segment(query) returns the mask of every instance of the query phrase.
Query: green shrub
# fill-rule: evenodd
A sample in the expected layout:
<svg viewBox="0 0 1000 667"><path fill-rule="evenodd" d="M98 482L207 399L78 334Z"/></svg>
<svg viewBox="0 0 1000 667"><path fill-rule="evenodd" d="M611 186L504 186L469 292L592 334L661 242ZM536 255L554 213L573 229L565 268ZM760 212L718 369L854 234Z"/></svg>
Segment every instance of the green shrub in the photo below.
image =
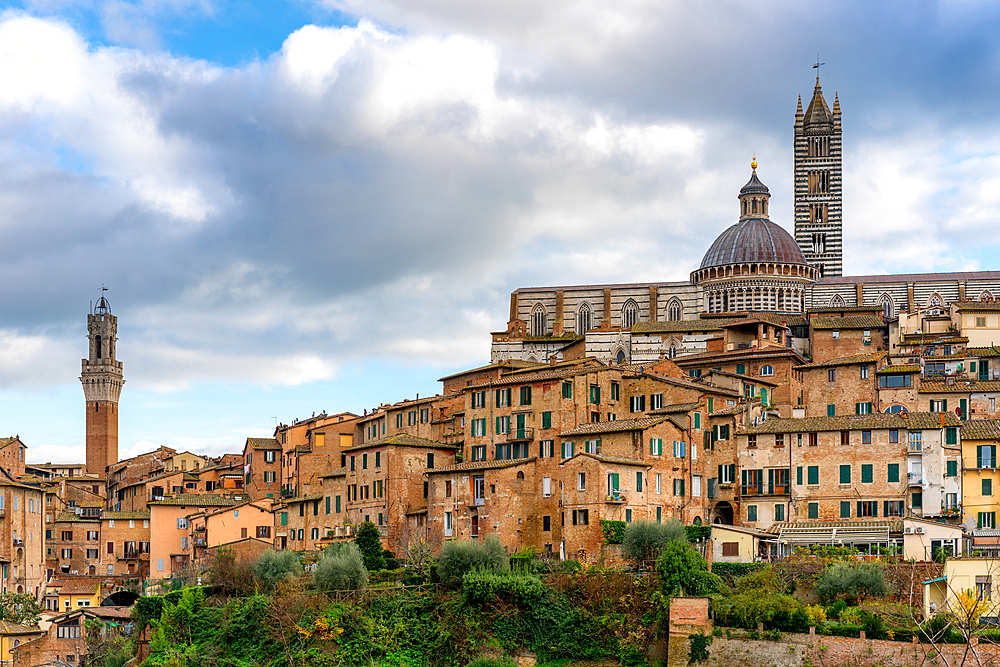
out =
<svg viewBox="0 0 1000 667"><path fill-rule="evenodd" d="M720 576L729 585L734 585L738 579L766 567L765 563L747 563L725 562L714 562L711 566L711 572Z"/></svg>
<svg viewBox="0 0 1000 667"><path fill-rule="evenodd" d="M349 542L328 547L324 556L317 565L314 575L314 582L317 589L324 592L329 592L337 590L363 590L368 584L368 572L364 565L362 555L356 543Z"/></svg>
<svg viewBox="0 0 1000 667"><path fill-rule="evenodd" d="M625 557L637 563L644 561L655 561L670 542L677 541L686 544L684 526L678 521L674 520L663 523L651 521L638 521L627 524L622 543L622 552Z"/></svg>
<svg viewBox="0 0 1000 667"><path fill-rule="evenodd" d="M823 601L829 604L840 597L851 603L860 599L883 596L892 591L885 578L885 567L878 563L866 563L855 565L837 561L828 566L819 574L814 589Z"/></svg>
<svg viewBox="0 0 1000 667"><path fill-rule="evenodd" d="M516 667L516 662L510 656L501 656L503 657L493 658L484 657L478 658L468 663L467 667Z"/></svg>
<svg viewBox="0 0 1000 667"><path fill-rule="evenodd" d="M711 525L703 525L697 526L691 525L689 526L684 526L685 535L687 540L692 543L709 539L711 536Z"/></svg>
<svg viewBox="0 0 1000 667"><path fill-rule="evenodd" d="M623 521L609 520L601 519L602 534L606 544L622 544L625 535L627 523Z"/></svg>
<svg viewBox="0 0 1000 667"><path fill-rule="evenodd" d="M446 543L442 549L440 557L437 564L436 573L440 581L446 585L455 586L460 584L464 575L475 569L482 569L496 571L506 571L509 567L509 559L501 542L495 535L489 535L482 543L471 541L451 541Z"/></svg>
<svg viewBox="0 0 1000 667"><path fill-rule="evenodd" d="M543 597L546 592L546 587L537 576L515 572L500 572L484 570L474 570L464 575L463 579L462 588L467 601L481 603L492 601L497 598L520 603L528 603Z"/></svg>
<svg viewBox="0 0 1000 667"><path fill-rule="evenodd" d="M766 566L739 578L736 582L735 588L737 593L741 594L753 591L757 591L764 594L786 592L782 590L783 584L775 571L770 566Z"/></svg>
<svg viewBox="0 0 1000 667"><path fill-rule="evenodd" d="M761 595L759 591L727 597L717 597L712 604L716 623L722 626L739 627L753 630L761 622L766 629L775 629L787 632L804 632L808 630L810 619L804 604L793 596L778 594Z"/></svg>
<svg viewBox="0 0 1000 667"><path fill-rule="evenodd" d="M285 550L280 552L270 551L264 552L251 566L254 577L262 590L270 592L283 580L287 577L301 571L301 566L298 555L294 552Z"/></svg>
<svg viewBox="0 0 1000 667"><path fill-rule="evenodd" d="M674 540L667 543L657 562L657 570L660 574L663 594L667 596L682 595L704 596L722 594L726 588L725 584L719 576L711 573L704 558L685 541Z"/></svg>
<svg viewBox="0 0 1000 667"><path fill-rule="evenodd" d="M827 608L827 615L833 619L840 619L840 615L849 605L843 600L837 600Z"/></svg>
<svg viewBox="0 0 1000 667"><path fill-rule="evenodd" d="M371 521L365 521L359 527L354 541L359 549L366 569L370 572L386 569L386 562L381 543L381 536L377 527Z"/></svg>

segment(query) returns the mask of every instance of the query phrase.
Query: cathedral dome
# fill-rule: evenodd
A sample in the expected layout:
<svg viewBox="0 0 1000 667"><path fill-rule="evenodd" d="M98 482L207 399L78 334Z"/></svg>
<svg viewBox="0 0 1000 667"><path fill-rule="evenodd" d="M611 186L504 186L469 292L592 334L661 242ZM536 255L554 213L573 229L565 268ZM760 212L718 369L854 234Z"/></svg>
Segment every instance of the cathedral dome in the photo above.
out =
<svg viewBox="0 0 1000 667"><path fill-rule="evenodd" d="M806 264L808 263L797 243L787 231L769 220L761 218L745 218L726 230L718 237L705 254L700 268L732 264L757 263Z"/></svg>

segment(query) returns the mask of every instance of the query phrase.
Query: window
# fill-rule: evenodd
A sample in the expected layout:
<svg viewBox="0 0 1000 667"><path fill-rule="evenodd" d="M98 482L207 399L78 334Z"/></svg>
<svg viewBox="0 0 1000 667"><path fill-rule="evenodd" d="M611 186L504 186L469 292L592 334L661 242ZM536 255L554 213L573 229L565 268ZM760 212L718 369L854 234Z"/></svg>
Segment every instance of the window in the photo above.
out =
<svg viewBox="0 0 1000 667"><path fill-rule="evenodd" d="M658 495L662 493L662 473L655 473L655 491Z"/></svg>
<svg viewBox="0 0 1000 667"><path fill-rule="evenodd" d="M630 397L630 412L641 412L645 411L645 395L639 395Z"/></svg>
<svg viewBox="0 0 1000 667"><path fill-rule="evenodd" d="M763 365L760 370L760 376L774 376L774 370L772 366L768 365Z"/></svg>
<svg viewBox="0 0 1000 667"><path fill-rule="evenodd" d="M840 518L851 518L851 501L840 501Z"/></svg>
<svg viewBox="0 0 1000 667"><path fill-rule="evenodd" d="M836 406L833 404L828 404L827 407L827 415L828 417L832 417L836 416Z"/></svg>
<svg viewBox="0 0 1000 667"><path fill-rule="evenodd" d="M858 501L857 505L858 507L858 517L863 518L868 517L877 518L878 515L877 510L877 501Z"/></svg>
<svg viewBox="0 0 1000 667"><path fill-rule="evenodd" d="M562 382L562 398L567 399L572 399L572 391L573 387L572 382Z"/></svg>
<svg viewBox="0 0 1000 667"><path fill-rule="evenodd" d="M889 444L898 444L899 440L898 430L892 429L889 432Z"/></svg>
<svg viewBox="0 0 1000 667"><path fill-rule="evenodd" d="M988 575L976 575L976 598L985 602L991 601L992 577Z"/></svg>
<svg viewBox="0 0 1000 667"><path fill-rule="evenodd" d="M943 400L930 400L930 412L947 412L947 400L945 399Z"/></svg>
<svg viewBox="0 0 1000 667"><path fill-rule="evenodd" d="M808 505L808 518L813 519L818 519L818 502L809 502Z"/></svg>
<svg viewBox="0 0 1000 667"><path fill-rule="evenodd" d="M543 477L542 492L543 497L551 497L551 477Z"/></svg>
<svg viewBox="0 0 1000 667"><path fill-rule="evenodd" d="M889 463L888 465L887 478L888 483L899 483L899 463Z"/></svg>
<svg viewBox="0 0 1000 667"><path fill-rule="evenodd" d="M636 492L642 492L643 488L643 479L642 472L636 472Z"/></svg>
<svg viewBox="0 0 1000 667"><path fill-rule="evenodd" d="M66 559L71 559L72 557L72 549L62 549L61 552L61 558Z"/></svg>
<svg viewBox="0 0 1000 667"><path fill-rule="evenodd" d="M674 493L675 496L685 496L685 479L676 479L673 481Z"/></svg>
<svg viewBox="0 0 1000 667"><path fill-rule="evenodd" d="M808 466L807 471L807 485L819 485L819 466Z"/></svg>
<svg viewBox="0 0 1000 667"><path fill-rule="evenodd" d="M859 415L873 414L873 402L860 402L856 404L856 414Z"/></svg>
<svg viewBox="0 0 1000 667"><path fill-rule="evenodd" d="M735 464L730 464L726 465L718 465L718 484L732 484L735 480Z"/></svg>
<svg viewBox="0 0 1000 667"><path fill-rule="evenodd" d="M573 525L589 525L589 509L578 509L573 511L572 518Z"/></svg>
<svg viewBox="0 0 1000 667"><path fill-rule="evenodd" d="M533 310L531 318L531 336L543 336L546 332L546 317L544 308L539 303Z"/></svg>
<svg viewBox="0 0 1000 667"><path fill-rule="evenodd" d="M577 334L582 334L588 331L592 328L592 324L591 309L588 303L583 303L580 307L577 317Z"/></svg>
<svg viewBox="0 0 1000 667"><path fill-rule="evenodd" d="M839 466L840 472L839 479L841 484L851 484L851 464L843 464Z"/></svg>
<svg viewBox="0 0 1000 667"><path fill-rule="evenodd" d="M95 559L99 558L99 549L86 549L86 557L89 559Z"/></svg>
<svg viewBox="0 0 1000 667"><path fill-rule="evenodd" d="M573 442L563 442L561 446L561 458L569 458L573 457L574 453L574 446L575 446Z"/></svg>
<svg viewBox="0 0 1000 667"><path fill-rule="evenodd" d="M586 472L579 472L577 475L577 490L586 490Z"/></svg>
<svg viewBox="0 0 1000 667"><path fill-rule="evenodd" d="M511 407L512 391L511 387L496 389L495 392L495 405L498 407Z"/></svg>
<svg viewBox="0 0 1000 667"><path fill-rule="evenodd" d="M757 444L756 435L748 435L747 447L750 448L756 448Z"/></svg>
<svg viewBox="0 0 1000 667"><path fill-rule="evenodd" d="M271 526L256 526L256 538L269 539L271 536Z"/></svg>
<svg viewBox="0 0 1000 667"><path fill-rule="evenodd" d="M860 375L861 379L868 379L869 377L869 366L865 365L864 365L860 367Z"/></svg>
<svg viewBox="0 0 1000 667"><path fill-rule="evenodd" d="M62 541L72 541L73 539L73 535L72 531L61 531L61 537Z"/></svg>
<svg viewBox="0 0 1000 667"><path fill-rule="evenodd" d="M904 501L884 501L884 512L883 516L887 517L896 516L904 516Z"/></svg>
<svg viewBox="0 0 1000 667"><path fill-rule="evenodd" d="M674 447L674 457L679 458L685 458L686 452L686 442L682 441L674 441L673 445Z"/></svg>
<svg viewBox="0 0 1000 667"><path fill-rule="evenodd" d="M945 430L945 445L957 445L957 427L947 427Z"/></svg>
<svg viewBox="0 0 1000 667"><path fill-rule="evenodd" d="M600 387L596 385L590 385L590 404L600 404L601 399L600 396Z"/></svg>
<svg viewBox="0 0 1000 667"><path fill-rule="evenodd" d="M696 498L700 498L702 494L701 487L702 477L695 474L692 478L692 497Z"/></svg>
<svg viewBox="0 0 1000 667"><path fill-rule="evenodd" d="M985 316L981 317L977 316L975 319L976 324L974 325L978 328L985 328L986 326L986 318Z"/></svg>
<svg viewBox="0 0 1000 667"><path fill-rule="evenodd" d="M828 369L828 382L832 382L830 383L836 382L836 369L834 368L830 368L832 369Z"/></svg>
<svg viewBox="0 0 1000 667"><path fill-rule="evenodd" d="M774 504L774 521L785 521L785 504Z"/></svg>
<svg viewBox="0 0 1000 667"><path fill-rule="evenodd" d="M747 505L747 520L753 522L757 521L757 505Z"/></svg>
<svg viewBox="0 0 1000 667"><path fill-rule="evenodd" d="M910 387L912 383L911 376L910 374L888 374L879 376L879 384L880 388L897 388Z"/></svg>
<svg viewBox="0 0 1000 667"><path fill-rule="evenodd" d="M188 522L186 518L181 517L176 519L176 523L177 529L186 529L188 526Z"/></svg>
<svg viewBox="0 0 1000 667"><path fill-rule="evenodd" d="M543 519L543 531L546 532L551 531L551 517L548 515L546 515L542 517Z"/></svg>
<svg viewBox="0 0 1000 667"><path fill-rule="evenodd" d="M774 446L777 448L781 448L784 447L784 434L775 434Z"/></svg>
<svg viewBox="0 0 1000 667"><path fill-rule="evenodd" d="M265 463L271 463L275 462L276 458L276 452L272 450L268 450L270 451L265 451Z"/></svg>
<svg viewBox="0 0 1000 667"><path fill-rule="evenodd" d="M662 455L662 439L656 438L650 438L650 451L651 455Z"/></svg>
<svg viewBox="0 0 1000 667"><path fill-rule="evenodd" d="M656 394L650 394L650 409L653 410L661 409L663 406L663 393L658 393Z"/></svg>
<svg viewBox="0 0 1000 667"><path fill-rule="evenodd" d="M947 460L946 463L946 477L957 477L958 473L958 460Z"/></svg>
<svg viewBox="0 0 1000 667"><path fill-rule="evenodd" d="M622 326L625 328L630 328L634 326L638 320L638 307L635 301L631 299L625 303L622 309Z"/></svg>
<svg viewBox="0 0 1000 667"><path fill-rule="evenodd" d="M850 444L849 431L840 431L840 445L846 446Z"/></svg>
<svg viewBox="0 0 1000 667"><path fill-rule="evenodd" d="M913 492L911 495L911 506L914 508L922 508L922 492Z"/></svg>
<svg viewBox="0 0 1000 667"><path fill-rule="evenodd" d="M981 480L981 496L992 496L992 479L986 478Z"/></svg>
<svg viewBox="0 0 1000 667"><path fill-rule="evenodd" d="M554 457L554 441L550 440L544 440L540 442L540 457L545 458Z"/></svg>
<svg viewBox="0 0 1000 667"><path fill-rule="evenodd" d="M615 401L620 400L620 383L616 382L610 382L610 389L611 395L610 400ZM661 399L662 401L662 394Z"/></svg>
<svg viewBox="0 0 1000 667"><path fill-rule="evenodd" d="M918 431L909 432L909 441L908 450L911 452L917 452L922 451L922 432Z"/></svg>
<svg viewBox="0 0 1000 667"><path fill-rule="evenodd" d="M739 542L723 542L722 545L722 557L739 557Z"/></svg>
<svg viewBox="0 0 1000 667"><path fill-rule="evenodd" d="M873 483L873 464L862 464L861 481L863 483Z"/></svg>
<svg viewBox="0 0 1000 667"><path fill-rule="evenodd" d="M530 406L532 401L532 386L525 386L520 388L520 406Z"/></svg>
<svg viewBox="0 0 1000 667"><path fill-rule="evenodd" d="M980 512L978 515L978 529L991 529L996 527L996 512Z"/></svg>
<svg viewBox="0 0 1000 667"><path fill-rule="evenodd" d="M668 321L681 321L682 308L680 302L674 298L668 305L667 309L668 317L667 316Z"/></svg>

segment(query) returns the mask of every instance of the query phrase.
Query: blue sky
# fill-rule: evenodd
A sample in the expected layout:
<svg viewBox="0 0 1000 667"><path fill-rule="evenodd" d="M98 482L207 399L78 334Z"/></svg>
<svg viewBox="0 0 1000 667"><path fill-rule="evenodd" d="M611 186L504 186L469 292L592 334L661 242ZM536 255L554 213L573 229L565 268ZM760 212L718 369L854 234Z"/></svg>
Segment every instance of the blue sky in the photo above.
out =
<svg viewBox="0 0 1000 667"><path fill-rule="evenodd" d="M121 452L128 455L162 444L216 454L239 449L244 437L268 434L275 424L321 411L358 411L438 389L437 377L489 360L489 332L505 327L510 290L528 285L685 279L716 235L736 220L736 195L756 151L760 177L772 190L772 219L791 228L791 132L796 96L811 96L818 52L828 101L838 92L845 114L845 271L853 274L1000 268L996 230L1000 196L1000 85L1000 9L988 2L863 3L598 1L330 0L261 3L202 0L39 0L8 6L0 18L0 325L0 424L27 442L31 461L82 461L84 413L78 379L87 309L103 283L120 322L118 349L127 381L121 404Z"/></svg>

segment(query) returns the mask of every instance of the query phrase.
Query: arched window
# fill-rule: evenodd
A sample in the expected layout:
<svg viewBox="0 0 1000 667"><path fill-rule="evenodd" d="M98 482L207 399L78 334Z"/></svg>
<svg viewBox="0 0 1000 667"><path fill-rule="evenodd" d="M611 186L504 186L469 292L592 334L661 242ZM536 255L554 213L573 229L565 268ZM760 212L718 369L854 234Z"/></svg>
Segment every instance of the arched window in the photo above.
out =
<svg viewBox="0 0 1000 667"><path fill-rule="evenodd" d="M883 317L886 319L891 319L894 315L894 303L891 297L887 294L882 294L879 298L879 305L881 306L883 313Z"/></svg>
<svg viewBox="0 0 1000 667"><path fill-rule="evenodd" d="M537 304L532 312L531 325L531 336L543 336L546 332L546 314L542 304Z"/></svg>
<svg viewBox="0 0 1000 667"><path fill-rule="evenodd" d="M518 471L516 478L517 480L522 481L526 478L523 471Z"/></svg>
<svg viewBox="0 0 1000 667"><path fill-rule="evenodd" d="M905 411L904 406L896 404L898 405L891 405L884 410L884 413L901 413Z"/></svg>
<svg viewBox="0 0 1000 667"><path fill-rule="evenodd" d="M580 306L577 317L577 334L584 334L592 328L591 308L586 302Z"/></svg>
<svg viewBox="0 0 1000 667"><path fill-rule="evenodd" d="M943 307L943 302L940 296L936 293L931 296L928 302L928 307L930 308L939 307Z"/></svg>
<svg viewBox="0 0 1000 667"><path fill-rule="evenodd" d="M774 376L774 371L773 367L769 365L765 365L760 368L760 376Z"/></svg>
<svg viewBox="0 0 1000 667"><path fill-rule="evenodd" d="M619 350L616 356L616 360L619 365L626 363L626 355L623 350Z"/></svg>
<svg viewBox="0 0 1000 667"><path fill-rule="evenodd" d="M95 339L96 358L102 358L102 339L100 335L96 335L94 341Z"/></svg>
<svg viewBox="0 0 1000 667"><path fill-rule="evenodd" d="M680 301L676 299L672 299L669 303L667 308L668 316L668 321L680 321L681 319L682 309Z"/></svg>
<svg viewBox="0 0 1000 667"><path fill-rule="evenodd" d="M638 320L638 306L634 300L630 299L624 305L622 309L622 326L626 328L630 328L634 326Z"/></svg>
<svg viewBox="0 0 1000 667"><path fill-rule="evenodd" d="M991 293L987 290L981 293L979 297L979 302L993 302L994 299Z"/></svg>
<svg viewBox="0 0 1000 667"><path fill-rule="evenodd" d="M834 308L842 308L847 306L842 296L838 294L831 299L830 306Z"/></svg>

